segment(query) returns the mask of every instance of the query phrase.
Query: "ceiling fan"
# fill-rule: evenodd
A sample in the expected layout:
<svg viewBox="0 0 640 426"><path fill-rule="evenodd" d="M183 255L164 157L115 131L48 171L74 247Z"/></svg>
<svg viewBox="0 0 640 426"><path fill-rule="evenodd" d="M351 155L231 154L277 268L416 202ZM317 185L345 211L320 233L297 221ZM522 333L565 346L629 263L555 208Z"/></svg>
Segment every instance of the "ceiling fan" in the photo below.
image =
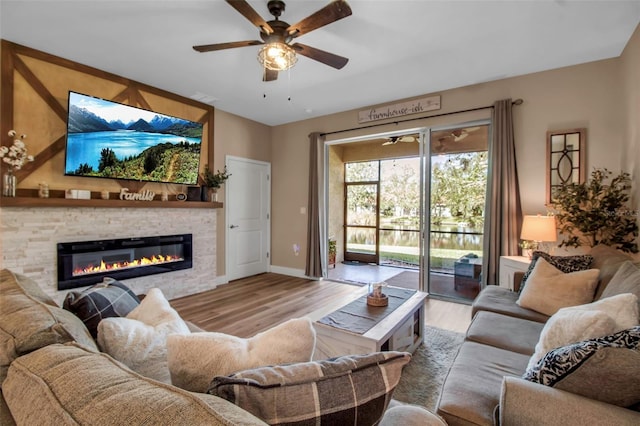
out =
<svg viewBox="0 0 640 426"><path fill-rule="evenodd" d="M418 142L418 135L405 135L403 136L392 136L388 138L387 139L382 145L385 146L389 145L393 145L399 142L403 142L407 143Z"/></svg>
<svg viewBox="0 0 640 426"><path fill-rule="evenodd" d="M259 52L258 59L264 67L263 81L271 81L276 80L279 72L287 69L294 65L297 60L296 54L300 54L340 70L346 65L349 59L328 52L299 43L292 43L293 39L353 14L345 0L335 0L311 15L296 24L292 25L278 19L285 10L285 3L280 0L270 0L267 5L270 12L275 19L266 21L252 8L246 0L225 0L236 10L260 29L260 36L262 40L252 40L192 46L197 52L207 52L233 48L257 45L264 45Z"/></svg>

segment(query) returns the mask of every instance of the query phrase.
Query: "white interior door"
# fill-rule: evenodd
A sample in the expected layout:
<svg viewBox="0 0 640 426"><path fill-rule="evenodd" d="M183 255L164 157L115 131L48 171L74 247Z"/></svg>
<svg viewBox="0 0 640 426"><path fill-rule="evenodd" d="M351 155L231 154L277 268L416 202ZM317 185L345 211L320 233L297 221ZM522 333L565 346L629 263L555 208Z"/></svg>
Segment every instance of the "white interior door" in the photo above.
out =
<svg viewBox="0 0 640 426"><path fill-rule="evenodd" d="M270 164L266 163L237 157L227 156L226 163L231 176L226 183L226 202L227 206L226 225L227 258L226 262L228 279L233 280L262 273L269 271L270 259Z"/></svg>

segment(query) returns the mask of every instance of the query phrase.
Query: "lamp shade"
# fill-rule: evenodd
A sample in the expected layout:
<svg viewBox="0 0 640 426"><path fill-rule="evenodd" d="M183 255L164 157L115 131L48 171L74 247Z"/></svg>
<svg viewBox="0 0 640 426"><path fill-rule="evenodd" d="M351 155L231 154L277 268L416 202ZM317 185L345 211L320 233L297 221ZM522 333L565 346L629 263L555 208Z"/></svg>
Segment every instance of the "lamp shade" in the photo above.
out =
<svg viewBox="0 0 640 426"><path fill-rule="evenodd" d="M555 216L525 215L522 227L521 236L521 240L553 242L557 241L557 233Z"/></svg>

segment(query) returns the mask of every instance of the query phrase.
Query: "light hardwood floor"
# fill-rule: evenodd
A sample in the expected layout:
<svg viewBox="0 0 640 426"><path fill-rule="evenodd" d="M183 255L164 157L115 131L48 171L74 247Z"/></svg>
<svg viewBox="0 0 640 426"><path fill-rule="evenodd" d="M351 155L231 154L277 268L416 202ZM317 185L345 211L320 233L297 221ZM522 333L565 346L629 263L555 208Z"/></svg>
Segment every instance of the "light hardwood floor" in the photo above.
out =
<svg viewBox="0 0 640 426"><path fill-rule="evenodd" d="M189 321L208 331L216 331L242 337L249 337L292 318L302 317L328 304L336 303L350 294L362 289L357 286L327 280L316 281L271 273L267 273L234 281L209 291L171 300L171 304L185 320ZM437 327L460 332L464 332L469 325L471 313L471 306L427 298L426 304L426 324Z"/></svg>

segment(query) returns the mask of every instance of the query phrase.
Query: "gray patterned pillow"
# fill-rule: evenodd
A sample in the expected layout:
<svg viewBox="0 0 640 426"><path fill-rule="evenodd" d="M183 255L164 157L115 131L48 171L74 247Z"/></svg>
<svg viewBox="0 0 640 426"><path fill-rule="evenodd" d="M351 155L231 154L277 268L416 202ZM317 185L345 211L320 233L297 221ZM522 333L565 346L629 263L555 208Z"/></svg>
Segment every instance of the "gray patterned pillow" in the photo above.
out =
<svg viewBox="0 0 640 426"><path fill-rule="evenodd" d="M590 398L625 407L630 407L640 403L640 333L640 325L605 337L587 340L551 350L536 364L526 371L523 378L532 382L564 390Z"/></svg>
<svg viewBox="0 0 640 426"><path fill-rule="evenodd" d="M81 292L72 291L67 294L63 304L63 308L73 313L82 320L93 337L97 339L97 328L100 321L105 318L112 317L125 317L140 304L140 300L127 286L120 282L106 277L103 282L95 285Z"/></svg>
<svg viewBox="0 0 640 426"><path fill-rule="evenodd" d="M360 355L345 356L329 360L265 367L239 372L229 376L219 376L214 378L207 393L221 397L235 404L272 425L300 426L318 424L370 426L378 424L382 418L400 378L403 366L412 358L409 353L391 351Z"/></svg>
<svg viewBox="0 0 640 426"><path fill-rule="evenodd" d="M553 256L543 251L533 251L532 258L529 267L523 276L519 291L520 295L526 284L526 280L532 272L538 259L541 258L545 259L548 263L564 273L570 273L590 269L593 259L591 255L554 256Z"/></svg>

